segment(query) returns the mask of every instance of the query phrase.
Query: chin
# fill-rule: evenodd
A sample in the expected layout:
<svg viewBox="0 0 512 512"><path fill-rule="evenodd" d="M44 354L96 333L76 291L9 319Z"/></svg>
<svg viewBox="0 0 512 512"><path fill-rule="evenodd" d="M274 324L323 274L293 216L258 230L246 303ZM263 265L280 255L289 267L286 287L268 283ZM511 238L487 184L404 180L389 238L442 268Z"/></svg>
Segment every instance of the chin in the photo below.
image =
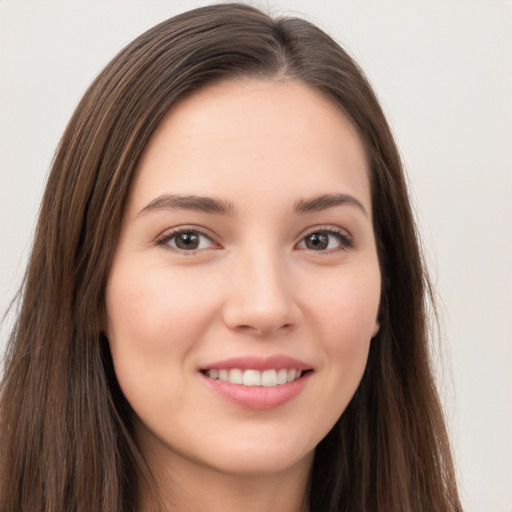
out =
<svg viewBox="0 0 512 512"><path fill-rule="evenodd" d="M251 451L247 451L243 454L237 454L216 462L211 468L221 473L243 477L270 476L289 471L295 467L311 466L314 454L314 450L298 457L296 453L283 453L282 450L267 450L257 448Z"/></svg>

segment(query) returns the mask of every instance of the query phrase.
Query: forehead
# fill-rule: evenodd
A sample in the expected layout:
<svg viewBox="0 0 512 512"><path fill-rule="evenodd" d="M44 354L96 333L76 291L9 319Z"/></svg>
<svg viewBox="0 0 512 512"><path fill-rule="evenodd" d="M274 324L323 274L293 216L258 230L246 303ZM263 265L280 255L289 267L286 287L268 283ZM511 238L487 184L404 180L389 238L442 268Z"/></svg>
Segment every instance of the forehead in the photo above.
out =
<svg viewBox="0 0 512 512"><path fill-rule="evenodd" d="M257 193L280 200L286 195L297 197L328 192L350 193L357 194L370 212L368 170L364 148L355 128L339 107L320 93L299 82L293 81L248 80L225 82L208 87L184 99L172 108L155 132L146 147L139 162L132 187L132 199L138 206L161 192L175 193L206 194L214 191L227 196L238 197L242 194Z"/></svg>

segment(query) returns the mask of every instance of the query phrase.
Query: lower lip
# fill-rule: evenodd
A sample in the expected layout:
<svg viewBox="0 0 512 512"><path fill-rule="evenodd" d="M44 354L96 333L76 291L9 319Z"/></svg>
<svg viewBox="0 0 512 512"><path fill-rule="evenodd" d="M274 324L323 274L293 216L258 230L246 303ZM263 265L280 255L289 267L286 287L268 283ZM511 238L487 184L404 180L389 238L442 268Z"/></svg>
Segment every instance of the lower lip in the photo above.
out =
<svg viewBox="0 0 512 512"><path fill-rule="evenodd" d="M309 371L295 381L281 385L268 387L262 386L247 386L231 383L208 377L204 374L200 374L210 388L227 400L241 407L256 410L268 410L276 408L283 405L297 397L304 389L309 379L312 372Z"/></svg>

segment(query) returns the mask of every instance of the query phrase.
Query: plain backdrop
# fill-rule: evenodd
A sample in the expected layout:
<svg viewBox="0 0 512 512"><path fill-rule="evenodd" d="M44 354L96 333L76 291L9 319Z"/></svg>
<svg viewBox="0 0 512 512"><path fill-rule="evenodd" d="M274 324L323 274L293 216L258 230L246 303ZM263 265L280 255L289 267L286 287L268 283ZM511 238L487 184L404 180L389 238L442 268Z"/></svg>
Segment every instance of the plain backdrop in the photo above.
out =
<svg viewBox="0 0 512 512"><path fill-rule="evenodd" d="M332 34L359 62L373 84L387 114L405 162L418 223L422 231L426 255L440 299L441 329L436 365L456 457L463 502L468 512L512 512L512 159L512 1L429 1L279 0L251 2L271 12L302 15ZM203 1L55 1L0 0L0 311L4 313L18 286L27 260L39 204L54 149L77 102L95 75L122 47L145 29L179 12L208 3ZM8 321L4 325L0 349L4 348Z"/></svg>

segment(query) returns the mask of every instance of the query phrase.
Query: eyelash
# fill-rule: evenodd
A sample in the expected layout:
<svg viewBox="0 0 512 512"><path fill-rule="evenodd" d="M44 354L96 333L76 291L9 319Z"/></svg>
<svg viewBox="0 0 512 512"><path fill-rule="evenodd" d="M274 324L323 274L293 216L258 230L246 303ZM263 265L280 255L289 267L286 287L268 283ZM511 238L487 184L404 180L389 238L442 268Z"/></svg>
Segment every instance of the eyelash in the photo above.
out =
<svg viewBox="0 0 512 512"><path fill-rule="evenodd" d="M334 252L341 251L346 251L354 247L354 241L352 237L343 229L330 226L329 227L315 226L309 230L306 234L302 236L301 241L300 239L299 244L303 242L310 236L314 234L325 234L336 237L339 242L339 247L332 249L316 251L312 251L326 254L330 254ZM307 251L307 248L303 249Z"/></svg>
<svg viewBox="0 0 512 512"><path fill-rule="evenodd" d="M205 238L210 241L213 246L219 247L217 243L213 239L213 237L205 233L201 228L190 226L191 227L179 228L165 233L160 237L156 241L156 245L162 246L167 249L182 254L188 255L192 255L196 254L198 250L203 250L205 249L194 249L188 250L170 246L169 242L176 237L181 234L196 234L200 237Z"/></svg>
<svg viewBox="0 0 512 512"><path fill-rule="evenodd" d="M339 247L323 250L316 251L305 247L299 250L309 250L313 252L328 254L335 252L348 250L354 246L354 240L343 230L339 228L318 226L311 229L301 237L300 241L294 247L306 241L307 237L317 234L325 234L329 236L333 236L337 238L339 242ZM193 255L206 248L200 248L188 250L170 246L169 242L181 234L196 234L209 240L213 246L219 246L210 235L204 233L202 228L191 226L192 227L180 228L165 233L156 240L156 245L165 247L166 249L186 255ZM208 249L213 248L208 246Z"/></svg>

